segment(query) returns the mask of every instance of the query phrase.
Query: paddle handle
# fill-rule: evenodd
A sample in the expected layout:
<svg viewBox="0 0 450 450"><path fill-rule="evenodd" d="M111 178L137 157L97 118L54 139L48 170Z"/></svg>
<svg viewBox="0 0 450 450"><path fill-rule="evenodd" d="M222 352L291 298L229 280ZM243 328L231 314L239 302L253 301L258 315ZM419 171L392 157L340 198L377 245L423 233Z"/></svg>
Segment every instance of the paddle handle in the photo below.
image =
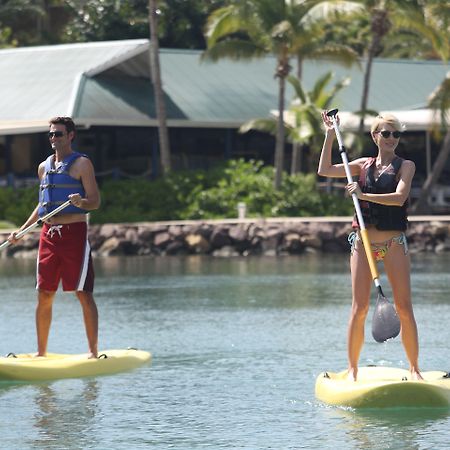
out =
<svg viewBox="0 0 450 450"><path fill-rule="evenodd" d="M71 200L68 200L55 209L42 217L24 229L16 233L16 239L19 239L37 227L41 225L47 220L60 212L71 204ZM10 246L11 242L7 240L0 245L0 251Z"/></svg>
<svg viewBox="0 0 450 450"><path fill-rule="evenodd" d="M379 275L375 260L374 259L368 234L363 217L359 201L356 193L352 193L352 198L354 205L360 228L360 232L367 257L372 277L375 284L380 293L383 295L379 281ZM339 149L348 182L351 183L354 181L351 174L347 155L337 121L336 116L338 109L333 109L326 114L331 118L335 132L339 147Z"/></svg>

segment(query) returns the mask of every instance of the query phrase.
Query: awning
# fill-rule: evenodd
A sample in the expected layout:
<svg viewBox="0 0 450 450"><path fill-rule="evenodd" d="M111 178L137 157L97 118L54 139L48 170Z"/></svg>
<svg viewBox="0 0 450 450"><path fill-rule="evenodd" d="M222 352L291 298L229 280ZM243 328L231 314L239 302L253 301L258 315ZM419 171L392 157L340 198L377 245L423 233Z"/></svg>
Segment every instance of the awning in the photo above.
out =
<svg viewBox="0 0 450 450"><path fill-rule="evenodd" d="M0 135L13 135L35 133L44 132L48 130L49 124L48 120L35 120L23 121L17 120L19 121L0 121Z"/></svg>
<svg viewBox="0 0 450 450"><path fill-rule="evenodd" d="M405 131L426 131L436 125L440 124L440 114L430 109L417 109L419 110L397 111L381 111L380 114L389 113L397 117L401 123L405 126ZM340 128L342 131L353 132L358 132L360 117L352 113L344 111L339 111L340 124ZM285 121L291 125L294 125L294 114L288 111L285 111ZM369 116L365 118L364 125L365 130L369 132L373 117ZM273 116L278 117L278 110L272 110L271 113Z"/></svg>

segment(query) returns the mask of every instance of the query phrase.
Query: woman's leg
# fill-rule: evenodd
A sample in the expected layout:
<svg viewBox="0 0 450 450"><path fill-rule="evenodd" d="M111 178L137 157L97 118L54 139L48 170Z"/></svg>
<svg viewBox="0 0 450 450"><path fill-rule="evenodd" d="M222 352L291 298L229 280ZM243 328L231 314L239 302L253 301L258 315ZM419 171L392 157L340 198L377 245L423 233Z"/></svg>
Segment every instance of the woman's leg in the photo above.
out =
<svg viewBox="0 0 450 450"><path fill-rule="evenodd" d="M352 305L348 329L348 373L350 378L356 381L358 368L358 363L364 340L364 326L369 307L372 279L370 269L362 242L358 240L356 247L351 256L350 261L352 284Z"/></svg>
<svg viewBox="0 0 450 450"><path fill-rule="evenodd" d="M417 327L414 315L411 298L410 273L410 259L409 254L405 255L404 245L394 242L384 260L385 269L392 289L395 305L401 324L401 337L410 366L411 375L413 379L422 379L419 368L418 361L419 348Z"/></svg>

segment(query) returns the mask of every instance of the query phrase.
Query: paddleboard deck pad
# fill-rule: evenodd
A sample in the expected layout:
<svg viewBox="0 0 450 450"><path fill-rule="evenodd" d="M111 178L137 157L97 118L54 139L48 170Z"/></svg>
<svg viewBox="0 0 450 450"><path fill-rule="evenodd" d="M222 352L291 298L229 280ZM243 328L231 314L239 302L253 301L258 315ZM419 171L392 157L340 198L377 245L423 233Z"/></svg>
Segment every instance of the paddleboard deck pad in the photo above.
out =
<svg viewBox="0 0 450 450"><path fill-rule="evenodd" d="M48 353L46 357L37 357L32 354L15 354L11 353L5 357L0 357L0 381L38 381L68 378L89 377L112 374L134 369L143 365L149 362L152 356L149 352L133 349L121 349L119 350L109 350L98 352L98 359L89 359L87 354L62 354Z"/></svg>
<svg viewBox="0 0 450 450"><path fill-rule="evenodd" d="M317 378L315 386L315 394L318 399L330 405L359 408L422 407L450 407L450 373L439 371L421 372L425 381L412 381L409 370L389 367L360 367L358 371L358 376L356 382L347 379L347 370L338 373L326 372L321 373Z"/></svg>

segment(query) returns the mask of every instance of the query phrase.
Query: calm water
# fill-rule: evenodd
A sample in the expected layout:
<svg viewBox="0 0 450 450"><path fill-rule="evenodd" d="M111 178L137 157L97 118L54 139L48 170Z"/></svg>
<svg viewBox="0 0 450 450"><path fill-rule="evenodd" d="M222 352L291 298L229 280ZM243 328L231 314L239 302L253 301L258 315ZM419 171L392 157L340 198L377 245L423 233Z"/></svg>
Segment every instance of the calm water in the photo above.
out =
<svg viewBox="0 0 450 450"><path fill-rule="evenodd" d="M100 315L100 348L138 347L153 352L153 364L132 372L106 377L0 387L0 449L197 449L201 448L272 449L448 449L450 445L450 410L410 410L358 411L327 407L314 399L314 380L322 370L343 370L346 364L346 323L349 310L350 286L346 256L234 259L187 258L147 259L142 258L97 260L97 299ZM420 333L422 370L450 370L449 354L450 330L449 270L450 256L417 256L413 260L413 282L415 309ZM0 263L1 313L2 318L0 353L35 351L33 274L35 261L14 261L2 259ZM59 293L55 305L48 351L78 353L87 351L79 304L71 295ZM368 327L361 363L389 365L403 367L407 365L400 340L378 345L373 341ZM385 293L390 293L386 281L381 277Z"/></svg>

